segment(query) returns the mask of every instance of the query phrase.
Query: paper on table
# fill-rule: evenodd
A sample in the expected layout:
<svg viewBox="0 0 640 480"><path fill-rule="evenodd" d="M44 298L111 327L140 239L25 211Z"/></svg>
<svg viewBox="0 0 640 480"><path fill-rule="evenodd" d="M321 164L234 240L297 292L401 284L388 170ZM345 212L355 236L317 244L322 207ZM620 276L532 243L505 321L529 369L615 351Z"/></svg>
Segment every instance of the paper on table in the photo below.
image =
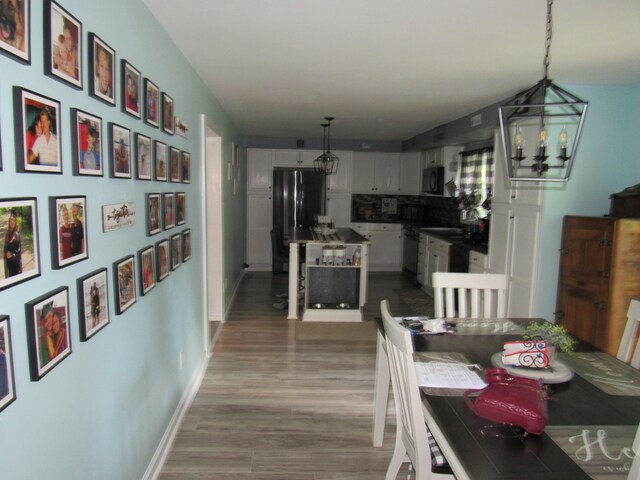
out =
<svg viewBox="0 0 640 480"><path fill-rule="evenodd" d="M427 363L420 362L416 362L415 365L419 386L423 387L440 388L475 389L482 389L487 385L476 372L470 370L468 366L463 364L431 362Z"/></svg>

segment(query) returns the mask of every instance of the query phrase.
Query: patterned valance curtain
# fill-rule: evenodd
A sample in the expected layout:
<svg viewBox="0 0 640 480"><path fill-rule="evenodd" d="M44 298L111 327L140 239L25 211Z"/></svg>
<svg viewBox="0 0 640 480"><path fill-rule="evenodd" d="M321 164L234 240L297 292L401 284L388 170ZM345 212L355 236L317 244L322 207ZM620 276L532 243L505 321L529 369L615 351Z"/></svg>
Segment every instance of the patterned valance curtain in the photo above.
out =
<svg viewBox="0 0 640 480"><path fill-rule="evenodd" d="M494 170L494 165L493 148L485 148L477 150L467 151L461 153L462 159L461 159L459 183L459 197L462 208L466 210L476 210L480 218L484 218L488 212L485 211L490 209L490 201L492 194L492 190Z"/></svg>

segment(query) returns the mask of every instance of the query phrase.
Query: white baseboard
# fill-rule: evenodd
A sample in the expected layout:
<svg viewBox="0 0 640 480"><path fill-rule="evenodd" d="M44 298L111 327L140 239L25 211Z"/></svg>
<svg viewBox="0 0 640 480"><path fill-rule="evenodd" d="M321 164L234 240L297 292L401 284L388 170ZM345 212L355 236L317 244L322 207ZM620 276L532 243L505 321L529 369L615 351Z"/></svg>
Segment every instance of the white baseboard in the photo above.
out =
<svg viewBox="0 0 640 480"><path fill-rule="evenodd" d="M156 480L159 476L169 453L184 417L195 397L200 387L206 371L210 357L208 354L203 356L180 400L160 442L141 480Z"/></svg>

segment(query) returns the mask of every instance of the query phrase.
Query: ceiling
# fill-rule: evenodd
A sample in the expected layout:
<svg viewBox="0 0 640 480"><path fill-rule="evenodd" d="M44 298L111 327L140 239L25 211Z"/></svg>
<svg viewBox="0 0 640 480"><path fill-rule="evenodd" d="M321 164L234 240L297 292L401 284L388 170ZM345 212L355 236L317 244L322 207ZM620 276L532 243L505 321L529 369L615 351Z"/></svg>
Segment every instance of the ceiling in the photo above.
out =
<svg viewBox="0 0 640 480"><path fill-rule="evenodd" d="M540 0L143 0L208 86L239 129L247 136L321 138L323 117L333 115L332 138L401 141L502 100L535 83L543 77L546 1ZM556 0L553 6L553 31L549 77L559 84L627 84L640 82L640 0Z"/></svg>

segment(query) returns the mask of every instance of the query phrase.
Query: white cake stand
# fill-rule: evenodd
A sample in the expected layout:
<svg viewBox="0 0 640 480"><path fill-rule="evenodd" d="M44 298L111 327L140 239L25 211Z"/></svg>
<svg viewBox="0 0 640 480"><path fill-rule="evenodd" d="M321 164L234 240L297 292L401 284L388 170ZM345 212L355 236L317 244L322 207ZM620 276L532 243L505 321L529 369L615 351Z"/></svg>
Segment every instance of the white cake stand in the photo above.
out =
<svg viewBox="0 0 640 480"><path fill-rule="evenodd" d="M502 352L498 352L491 356L491 362L494 367L506 369L511 375L523 377L536 380L540 379L544 384L554 384L568 382L574 375L573 370L567 365L561 361L556 359L549 368L539 369L523 367L505 366L502 360Z"/></svg>

